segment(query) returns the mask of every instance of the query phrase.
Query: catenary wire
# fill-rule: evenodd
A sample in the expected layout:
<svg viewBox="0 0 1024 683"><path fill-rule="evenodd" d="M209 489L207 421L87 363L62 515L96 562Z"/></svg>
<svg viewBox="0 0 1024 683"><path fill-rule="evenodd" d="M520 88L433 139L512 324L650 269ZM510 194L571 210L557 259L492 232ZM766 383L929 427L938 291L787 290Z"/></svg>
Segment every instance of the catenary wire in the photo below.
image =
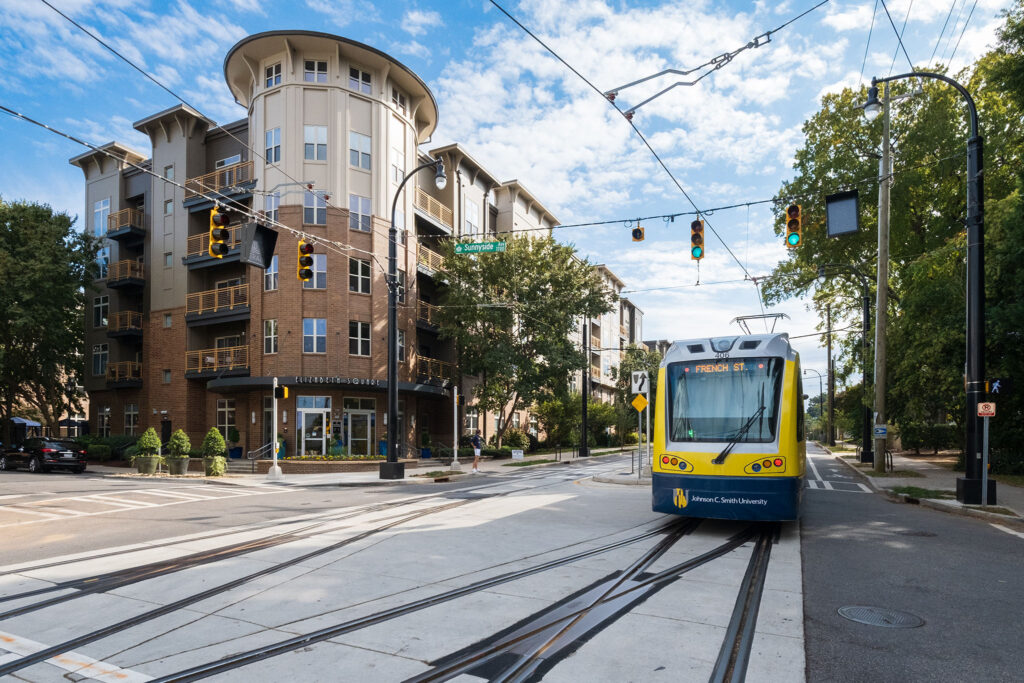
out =
<svg viewBox="0 0 1024 683"><path fill-rule="evenodd" d="M963 10L966 6L967 0L961 0L959 8L957 11L957 15L951 28L945 44L943 48L943 56L944 62L948 64L949 60L944 58L952 42L953 35L955 35L956 29L959 23Z"/></svg>
<svg viewBox="0 0 1024 683"><path fill-rule="evenodd" d="M950 7L941 30L937 38L931 55L927 63L932 64L936 54L939 45L944 34L953 10L957 4L957 0L952 0Z"/></svg>
<svg viewBox="0 0 1024 683"><path fill-rule="evenodd" d="M909 64L911 71L915 69L914 65L907 52L900 33L897 29L886 4L885 0L881 0L882 6L897 38L898 42L898 47L901 48ZM908 11L908 17L909 15L909 9Z"/></svg>
<svg viewBox="0 0 1024 683"><path fill-rule="evenodd" d="M914 0L910 0L903 24L898 35L899 43L894 53L891 61L890 68L887 75L891 76L894 65L899 53L899 49L902 44L902 38L905 34L906 27L913 7ZM911 65L911 69L913 70L913 65Z"/></svg>
<svg viewBox="0 0 1024 683"><path fill-rule="evenodd" d="M862 85L864 82L863 77L870 45L873 32L873 25L874 25L877 13L878 0L875 0L875 2L870 25L863 58L859 81Z"/></svg>
<svg viewBox="0 0 1024 683"><path fill-rule="evenodd" d="M977 5L977 0L975 0L971 10L966 20L959 36L956 44L948 60L950 64L955 56L955 55L969 23L970 22Z"/></svg>

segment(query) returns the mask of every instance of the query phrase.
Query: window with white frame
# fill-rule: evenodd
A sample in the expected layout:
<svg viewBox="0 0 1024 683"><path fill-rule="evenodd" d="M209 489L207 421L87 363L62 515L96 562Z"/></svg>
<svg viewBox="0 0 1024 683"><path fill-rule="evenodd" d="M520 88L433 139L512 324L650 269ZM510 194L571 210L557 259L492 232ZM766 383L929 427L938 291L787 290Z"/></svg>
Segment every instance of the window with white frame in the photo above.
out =
<svg viewBox="0 0 1024 683"><path fill-rule="evenodd" d="M274 255L272 258L269 266L264 273L264 287L265 291L273 291L278 289L279 284L278 255Z"/></svg>
<svg viewBox="0 0 1024 683"><path fill-rule="evenodd" d="M535 437L537 437L539 433L539 421L536 415L530 414L528 420L528 432Z"/></svg>
<svg viewBox="0 0 1024 683"><path fill-rule="evenodd" d="M467 198L465 201L465 234L468 236L476 236L479 231L479 205L474 201Z"/></svg>
<svg viewBox="0 0 1024 683"><path fill-rule="evenodd" d="M313 260L312 271L313 269L313 277L308 280L302 282L302 289L310 289L325 290L327 286L326 281L327 273L326 262L327 258L325 254L312 254Z"/></svg>
<svg viewBox="0 0 1024 683"><path fill-rule="evenodd" d="M350 257L349 262L349 290L356 293L367 294L371 294L371 265L369 260L354 258Z"/></svg>
<svg viewBox="0 0 1024 683"><path fill-rule="evenodd" d="M139 418L138 404L134 403L127 403L124 407L124 433L127 435L135 435L137 429Z"/></svg>
<svg viewBox="0 0 1024 683"><path fill-rule="evenodd" d="M281 161L281 131L280 127L265 130L265 152L264 156L267 163L276 163Z"/></svg>
<svg viewBox="0 0 1024 683"><path fill-rule="evenodd" d="M108 295L103 295L94 298L93 315L93 326L96 328L108 327L109 303L109 299Z"/></svg>
<svg viewBox="0 0 1024 683"><path fill-rule="evenodd" d="M327 83L327 61L304 60L304 82L312 82Z"/></svg>
<svg viewBox="0 0 1024 683"><path fill-rule="evenodd" d="M241 154L237 154L221 159L215 162L215 169L218 169L236 164L241 162Z"/></svg>
<svg viewBox="0 0 1024 683"><path fill-rule="evenodd" d="M164 215L166 216L173 215L174 203L175 202L171 199L164 201Z"/></svg>
<svg viewBox="0 0 1024 683"><path fill-rule="evenodd" d="M217 427L225 439L228 440L229 432L236 426L235 417L235 399L217 399Z"/></svg>
<svg viewBox="0 0 1024 683"><path fill-rule="evenodd" d="M367 232L371 232L370 198L352 194L350 194L350 201L349 205L350 215L350 229L360 231Z"/></svg>
<svg viewBox="0 0 1024 683"><path fill-rule="evenodd" d="M276 319L268 319L264 321L264 354L274 354L278 352L278 324Z"/></svg>
<svg viewBox="0 0 1024 683"><path fill-rule="evenodd" d="M326 225L326 201L321 193L313 192L307 190L304 195L304 205L303 222L307 224L322 225Z"/></svg>
<svg viewBox="0 0 1024 683"><path fill-rule="evenodd" d="M92 375L99 376L105 375L109 357L108 344L104 343L93 345L92 352Z"/></svg>
<svg viewBox="0 0 1024 683"><path fill-rule="evenodd" d="M370 326L369 322L350 321L349 332L350 342L349 355L366 356L370 356Z"/></svg>
<svg viewBox="0 0 1024 683"><path fill-rule="evenodd" d="M516 411L512 416L512 427L515 429L519 429L520 425L520 414Z"/></svg>
<svg viewBox="0 0 1024 683"><path fill-rule="evenodd" d="M397 278L398 284L397 295L398 303L403 304L406 302L406 274L404 270L398 269L397 272Z"/></svg>
<svg viewBox="0 0 1024 683"><path fill-rule="evenodd" d="M465 410L464 428L466 433L473 434L479 429L479 408L474 406L475 407L467 407Z"/></svg>
<svg viewBox="0 0 1024 683"><path fill-rule="evenodd" d="M303 353L326 353L326 318L303 318Z"/></svg>
<svg viewBox="0 0 1024 683"><path fill-rule="evenodd" d="M371 137L357 132L350 132L349 136L350 140L349 149L351 166L367 170L371 169Z"/></svg>
<svg viewBox="0 0 1024 683"><path fill-rule="evenodd" d="M169 180L174 180L174 165L168 165L164 167L164 177Z"/></svg>
<svg viewBox="0 0 1024 683"><path fill-rule="evenodd" d="M108 227L108 219L110 212L110 197L94 202L94 224L93 231L96 236L102 237L106 234Z"/></svg>
<svg viewBox="0 0 1024 683"><path fill-rule="evenodd" d="M406 116L408 111L408 103L406 95L401 92L397 89L393 87L392 90L392 103L395 109L400 112L404 116Z"/></svg>
<svg viewBox="0 0 1024 683"><path fill-rule="evenodd" d="M327 126L322 126L306 125L304 128L304 158L307 160L313 160L322 161L326 160L327 140Z"/></svg>
<svg viewBox="0 0 1024 683"><path fill-rule="evenodd" d="M393 148L391 151L392 156L391 169L391 179L393 183L400 184L404 178L405 172L405 156L403 152Z"/></svg>
<svg viewBox="0 0 1024 683"><path fill-rule="evenodd" d="M349 87L354 90L368 94L372 93L372 85L371 74L351 66L350 70Z"/></svg>
<svg viewBox="0 0 1024 683"><path fill-rule="evenodd" d="M264 212L267 219L276 223L279 219L280 192L275 192L264 196Z"/></svg>
<svg viewBox="0 0 1024 683"><path fill-rule="evenodd" d="M266 67L265 72L265 87L268 88L272 87L281 83L281 62L273 65Z"/></svg>
<svg viewBox="0 0 1024 683"><path fill-rule="evenodd" d="M495 413L495 431L499 431L502 429L504 421L500 413Z"/></svg>
<svg viewBox="0 0 1024 683"><path fill-rule="evenodd" d="M98 409L98 435L102 437L106 437L110 436L110 415L111 411L109 406L106 406Z"/></svg>
<svg viewBox="0 0 1024 683"><path fill-rule="evenodd" d="M404 330L398 330L398 358L399 362L405 362L406 358L406 336Z"/></svg>

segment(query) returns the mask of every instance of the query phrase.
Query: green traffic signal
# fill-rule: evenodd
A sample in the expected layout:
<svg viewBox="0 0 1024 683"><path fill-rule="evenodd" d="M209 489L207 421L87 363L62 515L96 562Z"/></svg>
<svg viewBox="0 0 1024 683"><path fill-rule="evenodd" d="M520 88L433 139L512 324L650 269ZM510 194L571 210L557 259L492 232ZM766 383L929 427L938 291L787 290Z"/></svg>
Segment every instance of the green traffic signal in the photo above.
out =
<svg viewBox="0 0 1024 683"><path fill-rule="evenodd" d="M790 246L797 246L800 241L800 234L795 232L788 234L787 240Z"/></svg>
<svg viewBox="0 0 1024 683"><path fill-rule="evenodd" d="M691 250L691 254L693 259L701 259L703 256L703 251L702 247L694 246Z"/></svg>

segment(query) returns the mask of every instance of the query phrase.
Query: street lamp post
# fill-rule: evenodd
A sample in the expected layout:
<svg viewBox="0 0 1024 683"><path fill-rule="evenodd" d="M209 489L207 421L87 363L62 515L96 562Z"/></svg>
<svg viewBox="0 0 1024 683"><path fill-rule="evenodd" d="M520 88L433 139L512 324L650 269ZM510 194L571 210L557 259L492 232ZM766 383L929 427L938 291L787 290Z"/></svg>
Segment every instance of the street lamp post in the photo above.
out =
<svg viewBox="0 0 1024 683"><path fill-rule="evenodd" d="M908 73L873 79L864 111L870 121L877 116L881 108L878 98L878 84L908 78L929 78L942 81L954 87L965 99L969 110L970 136L967 141L966 222L967 234L966 355L966 422L965 477L957 479L957 500L964 504L995 503L995 481L988 479L988 490L983 500L981 482L982 425L977 413L984 389L984 258L983 138L979 133L977 110L972 97L962 85L945 75L929 72L913 71Z"/></svg>
<svg viewBox="0 0 1024 683"><path fill-rule="evenodd" d="M819 371L811 369L804 369L802 374L806 374L809 372L814 372L818 376L819 380L819 418L823 417L824 394L823 387L823 379L821 374Z"/></svg>
<svg viewBox="0 0 1024 683"><path fill-rule="evenodd" d="M387 389L388 395L386 461L380 464L379 479L404 479L404 463L398 463L398 448L399 436L397 420L398 416L398 350L397 305L399 284L397 274L397 230L395 222L395 215L399 198L406 183L419 171L428 168L435 168L435 184L438 189L444 189L447 183L443 162L440 158L421 165L404 177L397 189L392 203L389 235L388 296L388 318Z"/></svg>

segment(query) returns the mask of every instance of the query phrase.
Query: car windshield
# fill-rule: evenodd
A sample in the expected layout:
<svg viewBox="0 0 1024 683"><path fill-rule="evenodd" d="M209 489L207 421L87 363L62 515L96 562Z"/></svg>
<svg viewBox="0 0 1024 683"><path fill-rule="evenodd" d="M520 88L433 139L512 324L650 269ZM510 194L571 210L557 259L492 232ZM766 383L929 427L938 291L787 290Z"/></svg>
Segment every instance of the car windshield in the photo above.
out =
<svg viewBox="0 0 1024 683"><path fill-rule="evenodd" d="M45 443L45 447L56 448L62 450L71 450L76 451L81 450L81 447L76 443L68 441L49 441Z"/></svg>
<svg viewBox="0 0 1024 683"><path fill-rule="evenodd" d="M672 442L728 442L734 439L738 442L769 442L774 440L778 421L778 403L784 358L745 358L741 359L691 361L671 364L667 367L669 436ZM740 433L754 414L758 415L744 432ZM758 413L763 404L764 410Z"/></svg>

